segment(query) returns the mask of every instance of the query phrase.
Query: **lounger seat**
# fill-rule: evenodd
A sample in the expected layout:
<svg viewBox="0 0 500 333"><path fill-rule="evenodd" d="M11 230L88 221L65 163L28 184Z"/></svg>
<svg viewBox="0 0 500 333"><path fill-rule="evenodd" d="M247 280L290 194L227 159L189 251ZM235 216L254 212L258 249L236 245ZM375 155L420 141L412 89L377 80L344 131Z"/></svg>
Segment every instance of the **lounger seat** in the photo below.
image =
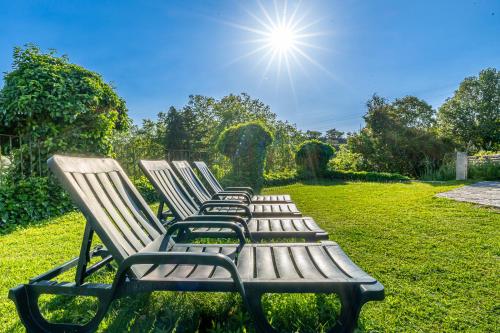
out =
<svg viewBox="0 0 500 333"><path fill-rule="evenodd" d="M234 192L219 192L213 195L212 196L202 182L198 177L187 161L173 161L171 163L178 174L187 186L188 191L199 204L203 204L218 199L221 201L227 201L226 195L234 197ZM247 205L248 205L254 217L286 217L303 216L293 203L258 204L251 202L251 196L240 194L240 202ZM220 208L220 210L216 210L217 213L225 213L225 208Z"/></svg>
<svg viewBox="0 0 500 333"><path fill-rule="evenodd" d="M267 217L275 215L281 217L290 217L301 216L300 212L294 204L251 204L247 207L249 207L251 212L253 216L258 217ZM209 212L215 212L221 214L242 212L236 208L216 207L212 209L208 209Z"/></svg>
<svg viewBox="0 0 500 333"><path fill-rule="evenodd" d="M237 254L237 245L197 244L184 245L179 243L172 247L171 252L194 253L221 253L235 261L237 270L245 286L257 284L262 291L271 292L278 290L282 292L292 292L299 283L301 288L307 288L308 292L321 292L329 284L334 285L339 283L352 284L375 284L377 281L362 270L351 261L336 243L329 241L319 243L309 244L278 243L274 244L246 244ZM211 265L198 265L194 264L184 265L172 264L168 265L160 265L142 277L141 280L182 282L184 284L194 283L201 289L200 281L206 282L208 289L213 281L226 281L227 283L220 291L224 291L233 287L233 282L230 274L227 270ZM263 282L269 283L266 287L261 286ZM336 290L332 286L331 290Z"/></svg>
<svg viewBox="0 0 500 333"><path fill-rule="evenodd" d="M252 239L259 241L266 239L279 238L299 238L311 241L324 239L328 239L328 234L316 224L314 220L308 216L304 218L280 219L251 219L248 223L248 228L252 235ZM231 230L223 228L190 228L190 234L195 237L220 237L225 238L230 237L233 233Z"/></svg>
<svg viewBox="0 0 500 333"><path fill-rule="evenodd" d="M193 163L203 178L208 189L212 195L227 192L236 192L249 194L251 197L251 202L255 204L274 203L292 203L290 195L253 195L253 189L246 187L236 187L228 188L224 189L217 179L213 174L208 167L205 162L201 161L196 161ZM241 197L230 196L222 197L226 200L241 200Z"/></svg>
<svg viewBox="0 0 500 333"><path fill-rule="evenodd" d="M291 199L290 195L254 195L250 197L253 204L267 204L272 203L270 204L283 203L291 203ZM237 201L241 200L241 196L230 195L226 195L228 196L222 196L222 199L225 200Z"/></svg>

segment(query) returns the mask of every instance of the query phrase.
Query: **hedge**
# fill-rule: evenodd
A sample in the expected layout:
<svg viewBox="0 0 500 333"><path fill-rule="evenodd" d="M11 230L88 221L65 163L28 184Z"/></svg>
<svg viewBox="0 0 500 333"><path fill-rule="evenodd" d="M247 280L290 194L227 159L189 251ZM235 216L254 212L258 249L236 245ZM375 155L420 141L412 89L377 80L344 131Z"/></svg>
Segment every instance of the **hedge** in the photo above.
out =
<svg viewBox="0 0 500 333"><path fill-rule="evenodd" d="M356 171L336 171L328 170L321 179L356 181L379 182L408 181L412 180L408 177L395 173ZM313 179L315 178L308 178L299 176L297 172L293 170L294 171L287 171L275 173L268 173L264 175L264 182L265 186L279 186L291 184L300 181Z"/></svg>

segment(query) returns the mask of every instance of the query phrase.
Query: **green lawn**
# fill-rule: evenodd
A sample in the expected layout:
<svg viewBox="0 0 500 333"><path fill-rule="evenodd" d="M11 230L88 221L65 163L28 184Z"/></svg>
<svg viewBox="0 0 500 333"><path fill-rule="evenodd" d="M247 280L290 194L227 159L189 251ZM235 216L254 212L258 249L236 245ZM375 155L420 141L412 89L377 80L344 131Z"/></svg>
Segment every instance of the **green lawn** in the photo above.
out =
<svg viewBox="0 0 500 333"><path fill-rule="evenodd" d="M500 262L500 214L495 210L433 197L435 193L453 189L457 184L399 183L388 184L374 183L326 183L321 185L294 185L266 189L265 193L290 193L302 212L313 217L358 265L384 284L386 291L386 300L365 305L360 318L360 328L367 331L386 332L412 332L461 331L486 332L498 331L500 326ZM127 330L138 332L194 332L198 326L213 327L205 332L251 331L247 316L242 312L239 297L235 295L195 293L184 294L167 292L116 301L100 328L101 332L121 332ZM56 219L0 236L0 332L22 332L13 304L6 297L8 289L78 254L84 221L79 213L70 213ZM270 296L267 301L273 323L286 331L296 330L318 332L335 310L336 299L311 296L304 297L290 296L284 297ZM94 304L85 299L69 300L44 297L40 303L51 312L53 319L69 318L80 320L87 317ZM110 272L96 278L110 279ZM247 327L238 330L243 323Z"/></svg>

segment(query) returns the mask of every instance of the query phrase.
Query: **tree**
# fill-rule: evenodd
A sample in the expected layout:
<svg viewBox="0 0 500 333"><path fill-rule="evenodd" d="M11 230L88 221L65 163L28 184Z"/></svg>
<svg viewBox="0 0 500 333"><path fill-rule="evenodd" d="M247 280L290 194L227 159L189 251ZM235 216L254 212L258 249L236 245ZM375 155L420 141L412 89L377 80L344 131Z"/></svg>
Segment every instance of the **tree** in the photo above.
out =
<svg viewBox="0 0 500 333"><path fill-rule="evenodd" d="M393 117L402 125L408 127L422 129L429 129L435 125L435 110L426 102L414 96L406 96L396 100L392 103L393 113Z"/></svg>
<svg viewBox="0 0 500 333"><path fill-rule="evenodd" d="M430 124L428 104L415 97L408 97L391 103L384 98L374 95L367 103L367 112L364 117L366 125L359 133L348 137L348 146L350 151L361 155L362 159L357 161L357 168L369 171L396 172L412 176L420 176L426 168L439 166L446 153L452 150L452 146L449 141L438 137L431 128L423 124ZM419 111L410 106L418 106ZM342 164L337 159L336 164Z"/></svg>
<svg viewBox="0 0 500 333"><path fill-rule="evenodd" d="M493 68L488 68L481 71L478 77L471 77L465 78L455 92L453 97L449 98L439 109L438 116L438 127L440 134L454 140L464 148L474 151L482 149L485 150L492 150L499 149L500 145L500 72Z"/></svg>
<svg viewBox="0 0 500 333"><path fill-rule="evenodd" d="M344 136L345 133L334 128L327 130L325 134L325 141L331 145L333 146L337 146L346 142L346 140Z"/></svg>
<svg viewBox="0 0 500 333"><path fill-rule="evenodd" d="M305 134L306 139L309 140L318 140L322 141L323 140L322 133L318 131L312 130L307 130Z"/></svg>
<svg viewBox="0 0 500 333"><path fill-rule="evenodd" d="M71 64L66 56L57 57L54 50L44 54L33 44L24 48L16 47L13 54L13 70L4 76L4 85L0 93L0 133L29 136L34 140L42 140L48 153L61 152L93 153L107 155L112 153L111 139L114 133L128 128L129 120L124 100L118 96L111 85L104 82L100 75L75 64Z"/></svg>

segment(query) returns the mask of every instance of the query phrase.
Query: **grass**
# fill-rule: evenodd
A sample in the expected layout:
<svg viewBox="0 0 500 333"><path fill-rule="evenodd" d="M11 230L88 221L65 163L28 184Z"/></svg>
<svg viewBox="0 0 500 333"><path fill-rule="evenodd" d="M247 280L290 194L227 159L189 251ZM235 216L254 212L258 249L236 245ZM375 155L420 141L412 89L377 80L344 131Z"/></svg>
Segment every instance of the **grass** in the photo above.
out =
<svg viewBox="0 0 500 333"><path fill-rule="evenodd" d="M386 299L382 302L370 303L364 306L360 320L360 327L363 331L386 332L442 332L447 331L494 332L500 327L499 287L500 283L500 215L496 210L434 197L435 193L446 191L456 187L458 183L350 183L329 182L320 184L297 184L266 189L266 193L290 193L302 212L313 217L359 266L383 283L386 289ZM252 331L248 318L241 308L241 300L235 295L196 293L174 293L164 292L116 301L99 330L105 332L187 332L196 331L200 325L202 332ZM0 332L23 332L12 302L6 298L8 289L78 254L84 223L83 217L78 213L69 213L56 219L0 236ZM333 297L271 296L266 300L273 323L285 331L303 331L318 332L334 314L337 303ZM45 298L40 303L53 314L52 319L86 319L93 303L85 299L73 300ZM109 280L111 273L103 273L98 279Z"/></svg>

